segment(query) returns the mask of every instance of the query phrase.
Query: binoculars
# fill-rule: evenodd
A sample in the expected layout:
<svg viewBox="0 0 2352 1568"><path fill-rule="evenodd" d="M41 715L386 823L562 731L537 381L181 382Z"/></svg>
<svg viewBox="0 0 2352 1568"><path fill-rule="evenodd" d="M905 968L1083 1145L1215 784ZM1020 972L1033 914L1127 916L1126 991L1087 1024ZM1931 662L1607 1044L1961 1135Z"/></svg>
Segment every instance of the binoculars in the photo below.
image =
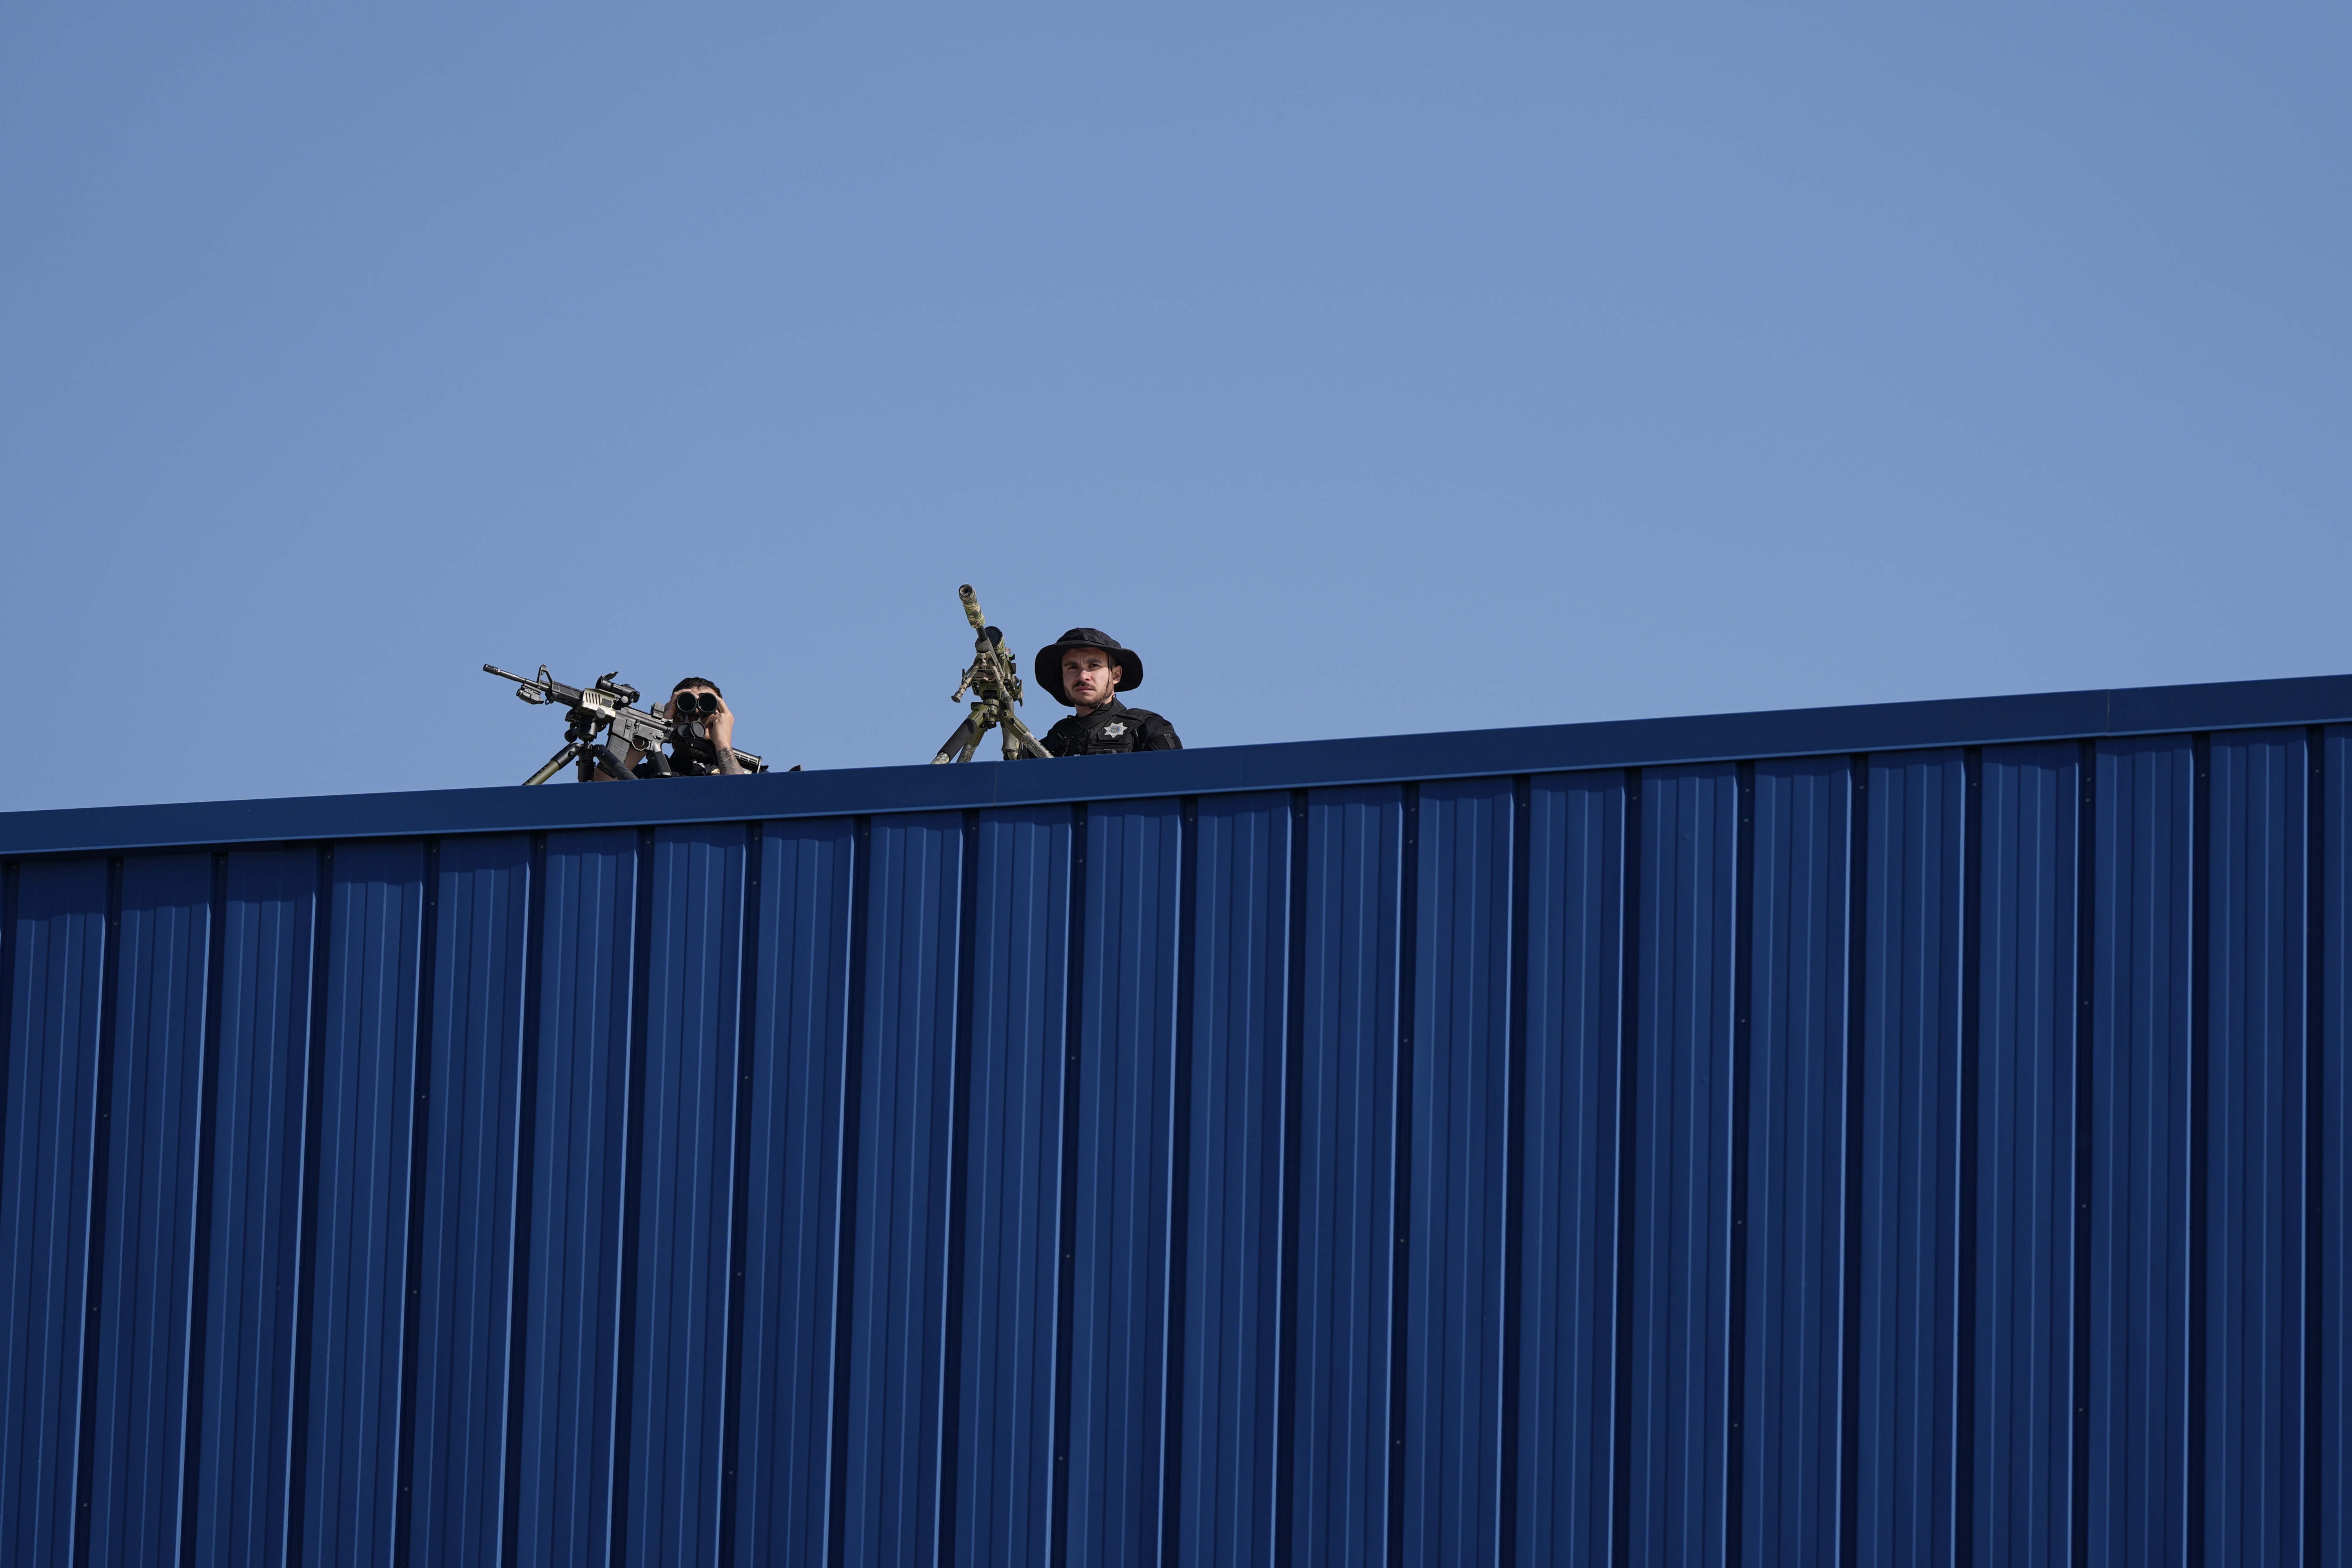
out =
<svg viewBox="0 0 2352 1568"><path fill-rule="evenodd" d="M716 713L720 707L719 699L716 695L708 691L680 691L674 695L674 715L678 721L688 721L706 718Z"/></svg>

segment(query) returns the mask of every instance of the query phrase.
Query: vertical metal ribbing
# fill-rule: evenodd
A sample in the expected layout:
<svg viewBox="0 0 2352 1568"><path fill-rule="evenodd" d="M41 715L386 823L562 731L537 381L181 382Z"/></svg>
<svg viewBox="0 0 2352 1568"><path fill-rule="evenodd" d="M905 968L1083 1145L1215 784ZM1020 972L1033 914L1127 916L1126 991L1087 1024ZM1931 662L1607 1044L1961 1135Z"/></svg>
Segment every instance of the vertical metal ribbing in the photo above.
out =
<svg viewBox="0 0 2352 1568"><path fill-rule="evenodd" d="M1514 777L1511 829L1506 1082L1505 1189L1502 1221L1503 1267L1498 1460L1496 1495L1497 1557L1502 1568L1517 1568L1517 1548L1521 1342L1523 1319L1526 1107L1528 994L1530 837L1532 822L1532 777L1523 774Z"/></svg>
<svg viewBox="0 0 2352 1568"><path fill-rule="evenodd" d="M1078 1160L1081 1126L1076 1090L1079 1071L1083 1014L1087 874L1088 808L1084 802L1072 807L1072 839L1060 1107L1057 1214L1057 1256L1054 1338L1055 1376L1050 1449L1054 1457L1048 1507L1050 1568L1060 1568L1066 1563L1069 1498L1073 1340L1071 1323L1075 1307L1075 1242L1079 1194Z"/></svg>
<svg viewBox="0 0 2352 1568"><path fill-rule="evenodd" d="M512 1184L512 1219L504 1342L507 1347L506 1387L503 1404L503 1482L500 1510L501 1563L517 1561L521 1509L527 1355L521 1350L527 1331L532 1233L533 1193L546 934L546 869L549 837L542 832L531 834L526 909L526 938Z"/></svg>
<svg viewBox="0 0 2352 1568"><path fill-rule="evenodd" d="M301 1563L309 1473L308 1458L311 1362L316 1338L316 1256L329 979L334 918L334 853L331 842L317 848L313 922L308 966L307 1047L300 1131L300 1179L298 1195L298 1247L291 1403L282 1541L289 1568Z"/></svg>
<svg viewBox="0 0 2352 1568"><path fill-rule="evenodd" d="M1957 1300L1955 1312L1953 1533L1955 1564L1974 1564L1977 1368L1978 1194L1979 1120L1979 1082L1981 1044L1982 891L1984 863L1981 747L1969 747L1963 752L1962 893L1957 1125Z"/></svg>
<svg viewBox="0 0 2352 1568"><path fill-rule="evenodd" d="M739 959L738 1019L734 1083L730 1215L728 1244L727 1303L724 1328L720 1483L716 1555L720 1568L731 1568L736 1557L742 1386L743 1324L751 1178L751 1137L756 1058L765 826L756 821L748 825L743 915Z"/></svg>
<svg viewBox="0 0 2352 1568"><path fill-rule="evenodd" d="M638 1262L642 1233L641 1188L648 1048L654 891L657 842L655 828L639 829L635 897L629 1036L625 1054L623 1170L619 1185L620 1246L611 1442L607 1458L608 1552L623 1552L627 1534L633 1418Z"/></svg>
<svg viewBox="0 0 2352 1568"><path fill-rule="evenodd" d="M198 1510L190 1505L198 1483L205 1390L204 1378L208 1327L210 1252L215 1186L219 1060L221 1045L226 942L227 855L212 855L206 963L192 1207L193 1231L189 1271L189 1312L180 1415L180 1475L175 1495L177 1562L187 1564L194 1556ZM0 981L0 1002L5 1002L5 983Z"/></svg>
<svg viewBox="0 0 2352 1568"><path fill-rule="evenodd" d="M980 822L978 811L966 811L962 822L949 1127L946 1146L948 1232L940 1320L941 1386L935 1468L939 1495L933 1519L932 1563L945 1568L952 1562L956 1539L954 1526L958 1494L964 1289L971 1184L968 1177L975 986L979 948L977 938Z"/></svg>
<svg viewBox="0 0 2352 1568"><path fill-rule="evenodd" d="M1733 1028L1728 1203L1730 1226L1727 1293L1724 1536L1726 1562L1737 1565L1743 1549L1747 1341L1748 1165L1754 948L1755 828L1756 801L1755 763L1740 763L1737 771L1738 796L1735 855Z"/></svg>
<svg viewBox="0 0 2352 1568"><path fill-rule="evenodd" d="M1403 1518L1409 1381L1410 1218L1413 1188L1414 1093L1420 800L1419 784L1408 783L1403 789L1395 993L1396 1052L1394 1060L1391 1137L1392 1154L1389 1213L1393 1232L1388 1353L1386 1557L1391 1568L1404 1568Z"/></svg>
<svg viewBox="0 0 2352 1568"><path fill-rule="evenodd" d="M2211 838L2210 735L2200 732L2191 736L2194 779L2192 797L2191 957L2188 1000L2190 1027L2189 1078L2189 1123L2188 1352L2188 1479L2186 1558L2189 1568L2200 1568L2205 1560L2206 1514L2207 1307L2206 1280L2209 1224L2207 1204L2210 1133L2207 1096L2210 1045L2210 893Z"/></svg>
<svg viewBox="0 0 2352 1568"><path fill-rule="evenodd" d="M2074 976L2076 998L2071 1077L2074 1110L2072 1267L2072 1459L2069 1491L2070 1537L2074 1563L2089 1562L2092 1218L2089 1203L2093 1190L2095 1117L2092 1062L2095 1013L2097 784L2095 742L2085 740L2078 745L2078 817L2076 829Z"/></svg>
<svg viewBox="0 0 2352 1568"><path fill-rule="evenodd" d="M2309 768L2305 808L2306 824L2305 927L2307 943L2305 972L2304 1180L2305 1235L2304 1240L2304 1364L2315 1387L2346 1347L2326 1342L2320 1326L2329 1321L2325 1287L2326 1252L2328 1162L2344 1158L2347 1152L2330 1147L2326 1133L2328 1018L2326 1010L2327 882L2326 864L2328 805L2326 729L2315 724L2305 731ZM2308 1394L2304 1402L2304 1554L2306 1564L2317 1564L2326 1541L2326 1401Z"/></svg>
<svg viewBox="0 0 2352 1568"><path fill-rule="evenodd" d="M1183 1428L1189 1214L1192 1141L1192 1046L1198 895L1198 798L1187 795L1180 801L1180 865L1174 1042L1171 1053L1170 1163L1163 1324L1162 1424L1160 1537L1162 1563L1173 1563L1179 1559Z"/></svg>
<svg viewBox="0 0 2352 1568"><path fill-rule="evenodd" d="M21 863L11 861L0 864L0 1157L5 1157L12 1051L15 972L16 964L18 894Z"/></svg>
<svg viewBox="0 0 2352 1568"><path fill-rule="evenodd" d="M14 986L18 942L18 894L21 866L17 861L0 863L0 1161L8 1155L7 1132L12 1124L8 1117L14 1049Z"/></svg>
<svg viewBox="0 0 2352 1568"><path fill-rule="evenodd" d="M1848 832L1845 951L1847 992L1845 1001L1842 1151L1842 1230L1838 1557L1840 1568L1857 1568L1861 1351L1861 1268L1863 1247L1862 1161L1856 1156L1864 1122L1864 1047L1868 989L1870 800L1868 754L1855 753L1849 760L1852 777Z"/></svg>
<svg viewBox="0 0 2352 1568"><path fill-rule="evenodd" d="M111 1126L112 1082L120 1019L119 1006L123 861L120 857L108 859L101 973L89 1168L85 1186L87 1195L79 1377L79 1405L72 1556L77 1568L89 1558L95 1465L99 1368L97 1349L103 1289Z"/></svg>
<svg viewBox="0 0 2352 1568"><path fill-rule="evenodd" d="M1307 984L1307 921L1310 868L1310 800L1307 790L1291 792L1286 919L1284 1058L1280 1110L1278 1277L1276 1405L1276 1439L1273 1455L1274 1536L1270 1558L1276 1568L1290 1568L1295 1516L1298 1257L1300 1223L1300 1173Z"/></svg>
<svg viewBox="0 0 2352 1568"><path fill-rule="evenodd" d="M429 1149L428 1115L433 1055L436 968L440 840L427 839L425 846L424 904L419 942L418 980L408 1146L408 1180L404 1276L405 1284L398 1384L399 1410L395 1450L396 1482L391 1556L394 1568L407 1568L415 1530L413 1495L422 1272L426 1221L425 1198Z"/></svg>
<svg viewBox="0 0 2352 1568"><path fill-rule="evenodd" d="M1635 767L1625 773L1625 817L1620 863L1622 899L1618 1100L1615 1237L1615 1308L1610 1331L1612 1374L1612 1412L1611 1536L1612 1563L1616 1568L1630 1568L1631 1536L1633 1382L1628 1343L1633 1311L1633 1201L1637 1141L1632 1137L1639 1083L1640 980L1643 826L1643 771Z"/></svg>
<svg viewBox="0 0 2352 1568"><path fill-rule="evenodd" d="M842 1528L847 1504L849 1415L857 1228L856 1224L869 942L868 931L873 874L870 816L855 818L850 883L851 899L838 1182L836 1191L833 1363L829 1398L830 1436L825 1547L827 1568L844 1568L845 1541Z"/></svg>

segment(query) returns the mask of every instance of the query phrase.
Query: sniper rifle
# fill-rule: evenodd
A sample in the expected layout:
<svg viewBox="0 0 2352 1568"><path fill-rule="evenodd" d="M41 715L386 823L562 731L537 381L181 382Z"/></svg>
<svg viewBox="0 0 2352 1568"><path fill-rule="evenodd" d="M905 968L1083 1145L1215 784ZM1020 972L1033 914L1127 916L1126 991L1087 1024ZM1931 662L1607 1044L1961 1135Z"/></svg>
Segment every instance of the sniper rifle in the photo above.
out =
<svg viewBox="0 0 2352 1568"><path fill-rule="evenodd" d="M1004 649L1002 630L987 624L971 585L964 584L958 590L966 617L975 633L975 656L950 700L961 701L968 690L971 695L971 711L930 761L935 764L970 761L992 727L1003 726L1003 759L1014 761L1025 756L1050 760L1050 756L1013 710L1022 700L1023 686L1013 657Z"/></svg>

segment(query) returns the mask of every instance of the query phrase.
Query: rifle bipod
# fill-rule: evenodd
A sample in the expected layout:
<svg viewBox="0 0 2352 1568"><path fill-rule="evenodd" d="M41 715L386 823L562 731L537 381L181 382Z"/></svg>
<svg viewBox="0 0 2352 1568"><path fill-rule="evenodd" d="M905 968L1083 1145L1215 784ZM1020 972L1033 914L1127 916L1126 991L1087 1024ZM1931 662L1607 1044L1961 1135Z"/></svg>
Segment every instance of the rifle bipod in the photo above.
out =
<svg viewBox="0 0 2352 1568"><path fill-rule="evenodd" d="M1050 756L1017 716L997 710L997 703L974 702L971 710L930 761L935 764L970 762L991 729L1003 726L1003 759L1015 761L1027 755L1048 760Z"/></svg>
<svg viewBox="0 0 2352 1568"><path fill-rule="evenodd" d="M566 744L545 764L523 783L527 785L543 784L569 763L583 759L591 764L592 773L598 767L617 780L635 781L637 777L610 746L595 740L593 728L583 734L581 726L576 722L568 728Z"/></svg>

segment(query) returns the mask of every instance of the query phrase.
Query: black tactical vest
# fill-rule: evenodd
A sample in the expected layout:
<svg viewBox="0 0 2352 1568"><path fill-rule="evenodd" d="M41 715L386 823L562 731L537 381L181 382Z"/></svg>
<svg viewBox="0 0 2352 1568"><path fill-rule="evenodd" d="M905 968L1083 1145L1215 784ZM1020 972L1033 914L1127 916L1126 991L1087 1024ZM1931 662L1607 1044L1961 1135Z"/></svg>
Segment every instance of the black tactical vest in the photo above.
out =
<svg viewBox="0 0 2352 1568"><path fill-rule="evenodd" d="M1144 750L1178 749L1181 745L1170 722L1158 714L1114 703L1086 716L1072 715L1058 721L1041 742L1055 756L1116 754Z"/></svg>

